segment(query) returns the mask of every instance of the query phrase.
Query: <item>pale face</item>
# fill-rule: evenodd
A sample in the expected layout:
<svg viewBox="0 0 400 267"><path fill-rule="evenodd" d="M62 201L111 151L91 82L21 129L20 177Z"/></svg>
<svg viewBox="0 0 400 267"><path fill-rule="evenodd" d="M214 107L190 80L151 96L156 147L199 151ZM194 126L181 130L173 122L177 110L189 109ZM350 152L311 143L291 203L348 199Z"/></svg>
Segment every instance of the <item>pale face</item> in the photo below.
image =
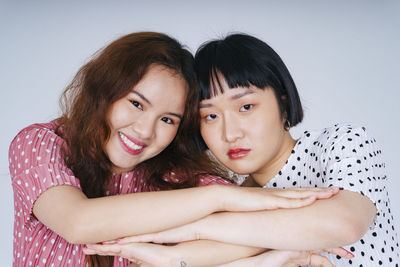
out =
<svg viewBox="0 0 400 267"><path fill-rule="evenodd" d="M203 100L200 104L201 124L201 133L204 140L208 147L220 162L233 171L240 174L264 174L269 172L275 167L281 168L284 164L293 146L293 140L283 126L284 120L280 114L278 103L272 88L267 88L263 90L253 86L229 89L224 79L221 79L221 84L225 92L212 97L213 98Z"/></svg>
<svg viewBox="0 0 400 267"><path fill-rule="evenodd" d="M187 84L183 78L165 67L157 65L153 65L142 79L132 90L129 94L113 103L108 114L108 119L111 131L110 137L105 146L105 151L113 165L113 172L118 173L130 171L140 163L155 156L165 149L173 140L177 132L182 117L184 112L187 88Z"/></svg>

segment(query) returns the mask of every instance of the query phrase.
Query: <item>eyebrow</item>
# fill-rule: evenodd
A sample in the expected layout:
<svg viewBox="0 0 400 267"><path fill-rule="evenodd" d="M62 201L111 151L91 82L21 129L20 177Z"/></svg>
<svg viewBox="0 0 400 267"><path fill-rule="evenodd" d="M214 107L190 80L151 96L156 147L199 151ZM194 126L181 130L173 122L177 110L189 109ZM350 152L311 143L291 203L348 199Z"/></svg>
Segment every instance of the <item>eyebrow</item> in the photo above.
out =
<svg viewBox="0 0 400 267"><path fill-rule="evenodd" d="M142 94L136 91L132 90L131 93L133 93L137 95L143 100L147 103L152 106L152 103Z"/></svg>
<svg viewBox="0 0 400 267"><path fill-rule="evenodd" d="M247 90L246 88L246 91L236 94L231 97L231 99L236 100L234 99L238 99L242 97L250 94L253 94L256 93L252 90L248 88Z"/></svg>
<svg viewBox="0 0 400 267"><path fill-rule="evenodd" d="M180 119L181 121L183 119L183 115L181 114L179 114L170 112L166 114L173 116L174 116Z"/></svg>
<svg viewBox="0 0 400 267"><path fill-rule="evenodd" d="M152 103L142 94L136 91L132 90L131 92L137 95L147 103L151 106L152 106ZM174 116L180 119L181 120L183 119L183 115L181 114L170 112L169 112L166 114L173 116Z"/></svg>
<svg viewBox="0 0 400 267"><path fill-rule="evenodd" d="M235 100L250 94L254 94L255 92L249 88L247 89L243 92L241 92L230 97L230 99ZM199 106L199 108L207 108L213 106L211 103L200 103Z"/></svg>

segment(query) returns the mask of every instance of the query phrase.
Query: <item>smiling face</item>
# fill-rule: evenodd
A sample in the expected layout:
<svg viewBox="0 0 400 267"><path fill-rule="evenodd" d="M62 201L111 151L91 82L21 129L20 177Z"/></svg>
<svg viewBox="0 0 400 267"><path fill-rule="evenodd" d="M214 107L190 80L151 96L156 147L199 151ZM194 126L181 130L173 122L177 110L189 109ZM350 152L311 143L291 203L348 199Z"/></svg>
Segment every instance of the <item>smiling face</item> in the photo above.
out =
<svg viewBox="0 0 400 267"><path fill-rule="evenodd" d="M246 87L229 88L224 79L220 79L223 92L204 100L200 104L201 126L201 133L204 140L208 147L220 162L233 171L240 174L264 175L278 171L283 166L294 143L289 133L283 128L284 120L280 113L278 103L272 88L267 88L263 90L254 86Z"/></svg>
<svg viewBox="0 0 400 267"><path fill-rule="evenodd" d="M165 67L157 65L152 65L145 75L129 94L113 103L108 113L108 119L110 130L110 135L109 139L105 145L105 151L113 165L113 172L118 173L130 171L140 163L155 156L165 149L173 140L177 132L181 120L183 116L187 91L187 84L183 78L179 75Z"/></svg>

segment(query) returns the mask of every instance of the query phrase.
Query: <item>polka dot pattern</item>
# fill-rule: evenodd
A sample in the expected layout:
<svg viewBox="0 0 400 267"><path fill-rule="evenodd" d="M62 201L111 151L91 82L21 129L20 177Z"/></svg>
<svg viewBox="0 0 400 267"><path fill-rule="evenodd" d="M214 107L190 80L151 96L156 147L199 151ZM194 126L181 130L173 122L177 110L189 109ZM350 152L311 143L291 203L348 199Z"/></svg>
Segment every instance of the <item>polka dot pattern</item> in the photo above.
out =
<svg viewBox="0 0 400 267"><path fill-rule="evenodd" d="M393 222L387 188L387 177L385 171L385 164L382 158L382 153L376 143L375 139L368 134L365 128L346 124L341 124L316 132L306 132L296 143L291 155L282 169L265 187L277 187L281 188L300 187L322 187L337 186L343 189L357 192L370 198L377 207L377 214L374 223L360 241L345 247L356 256L353 260L345 260L335 256L327 255L335 266L399 266L399 245Z"/></svg>
<svg viewBox="0 0 400 267"><path fill-rule="evenodd" d="M14 194L14 227L13 250L13 266L86 266L82 246L69 243L63 238L52 231L34 217L32 213L33 204L38 197L50 187L62 185L69 185L80 189L80 182L67 167L62 157L61 148L67 144L63 139L55 134L55 122L45 124L34 124L24 129L15 137L10 146L9 153L9 164ZM106 195L113 195L160 190L146 184L146 180L138 170L117 175L113 175L106 191ZM211 184L230 184L221 178L210 176L206 176L201 178L199 186ZM128 266L129 262L127 260L115 257L113 266Z"/></svg>

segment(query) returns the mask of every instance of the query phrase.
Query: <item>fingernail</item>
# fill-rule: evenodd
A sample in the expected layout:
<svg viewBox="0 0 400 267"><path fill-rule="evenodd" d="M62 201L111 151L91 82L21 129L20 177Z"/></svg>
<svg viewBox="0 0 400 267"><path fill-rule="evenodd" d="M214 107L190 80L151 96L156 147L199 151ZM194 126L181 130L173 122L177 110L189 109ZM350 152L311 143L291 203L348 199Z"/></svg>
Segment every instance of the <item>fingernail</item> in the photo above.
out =
<svg viewBox="0 0 400 267"><path fill-rule="evenodd" d="M116 242L120 244L124 244L127 242L123 239L117 239Z"/></svg>
<svg viewBox="0 0 400 267"><path fill-rule="evenodd" d="M355 257L354 254L349 251L345 249L344 249L347 253L350 257L351 255L351 258L354 258Z"/></svg>
<svg viewBox="0 0 400 267"><path fill-rule="evenodd" d="M116 243L116 240L112 240L108 241L104 241L102 242L103 246L105 244L111 244Z"/></svg>

